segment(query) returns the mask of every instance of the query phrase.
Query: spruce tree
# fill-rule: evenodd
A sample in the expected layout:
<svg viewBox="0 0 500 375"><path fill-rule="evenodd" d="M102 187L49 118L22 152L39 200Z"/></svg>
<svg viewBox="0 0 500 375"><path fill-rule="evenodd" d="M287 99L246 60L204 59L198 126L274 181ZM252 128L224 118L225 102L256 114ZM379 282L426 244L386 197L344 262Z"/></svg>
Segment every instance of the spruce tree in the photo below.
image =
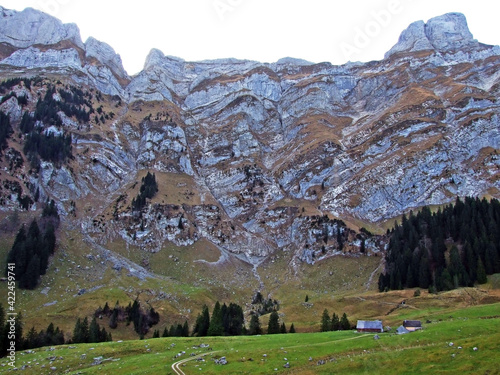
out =
<svg viewBox="0 0 500 375"><path fill-rule="evenodd" d="M486 272L482 261L479 257L477 268L477 282L480 284L484 284L488 281L487 280Z"/></svg>
<svg viewBox="0 0 500 375"><path fill-rule="evenodd" d="M275 311L273 311L270 316L268 324L268 334L277 334L280 332L279 317L278 313Z"/></svg>
<svg viewBox="0 0 500 375"><path fill-rule="evenodd" d="M182 326L179 322L175 328L175 337L182 337L184 336L184 332L183 325Z"/></svg>
<svg viewBox="0 0 500 375"><path fill-rule="evenodd" d="M323 312L321 322L321 332L325 332L330 331L332 327L331 325L331 321L328 310L326 308Z"/></svg>
<svg viewBox="0 0 500 375"><path fill-rule="evenodd" d="M171 337L176 337L176 327L172 324L169 329L168 336Z"/></svg>
<svg viewBox="0 0 500 375"><path fill-rule="evenodd" d="M113 329L117 328L118 324L118 309L116 308L114 308L112 312L111 317L109 323L109 327Z"/></svg>
<svg viewBox="0 0 500 375"><path fill-rule="evenodd" d="M284 322L283 322L280 327L280 333L282 334L286 334L287 332L286 326Z"/></svg>
<svg viewBox="0 0 500 375"><path fill-rule="evenodd" d="M202 337L207 336L209 325L210 327L210 320L208 308L205 304L202 309L202 311L197 317L194 329L193 330L193 335L195 335L199 337Z"/></svg>
<svg viewBox="0 0 500 375"><path fill-rule="evenodd" d="M189 326L187 321L187 319L182 327L182 336L185 337L189 337Z"/></svg>
<svg viewBox="0 0 500 375"><path fill-rule="evenodd" d="M364 237L361 241L360 252L363 254L365 254L366 250L365 238L364 240Z"/></svg>
<svg viewBox="0 0 500 375"><path fill-rule="evenodd" d="M346 314L347 313L343 313L342 318L340 320L340 326L342 330L347 330L351 329L351 326Z"/></svg>
<svg viewBox="0 0 500 375"><path fill-rule="evenodd" d="M81 343L85 342L84 339L82 332L82 323L80 318L78 318L75 324L75 327L74 327L72 339L73 343Z"/></svg>
<svg viewBox="0 0 500 375"><path fill-rule="evenodd" d="M331 330L333 331L337 331L341 329L340 320L336 313L333 313L332 319L331 322Z"/></svg>
<svg viewBox="0 0 500 375"><path fill-rule="evenodd" d="M208 336L222 336L223 334L223 318L220 303L217 301L214 307L211 320L210 319L210 324L207 333Z"/></svg>
<svg viewBox="0 0 500 375"><path fill-rule="evenodd" d="M292 323L289 330L289 333L296 333L295 326L294 328L294 323Z"/></svg>
<svg viewBox="0 0 500 375"><path fill-rule="evenodd" d="M251 335L258 335L262 333L261 327L258 315L256 314L252 314L251 317L249 325L248 334Z"/></svg>
<svg viewBox="0 0 500 375"><path fill-rule="evenodd" d="M101 341L100 338L100 329L99 325L98 325L95 317L93 317L89 327L89 343L97 343Z"/></svg>
<svg viewBox="0 0 500 375"><path fill-rule="evenodd" d="M31 259L29 263L25 273L21 277L19 286L22 288L31 290L36 288L40 274L40 260L39 256L35 254Z"/></svg>
<svg viewBox="0 0 500 375"><path fill-rule="evenodd" d="M169 333L167 327L165 327L162 334L162 337L168 337L169 335Z"/></svg>

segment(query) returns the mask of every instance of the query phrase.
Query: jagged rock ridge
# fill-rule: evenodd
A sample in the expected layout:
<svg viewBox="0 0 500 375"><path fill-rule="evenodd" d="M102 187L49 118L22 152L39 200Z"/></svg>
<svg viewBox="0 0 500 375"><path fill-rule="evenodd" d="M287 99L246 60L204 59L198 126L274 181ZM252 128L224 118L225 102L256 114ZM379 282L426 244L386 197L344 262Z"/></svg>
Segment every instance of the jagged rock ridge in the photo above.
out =
<svg viewBox="0 0 500 375"><path fill-rule="evenodd" d="M462 14L452 13L411 24L382 61L334 66L328 63L316 64L286 58L272 64L232 59L189 62L152 50L141 73L129 78L113 48L91 38L83 45L74 26L68 26L31 9L18 13L2 9L2 56L0 72L4 77L19 75L17 68L22 67L26 76L63 77L65 81L110 95L102 101L114 119L82 122L66 117L63 129L73 135L74 160L60 167L44 161L40 173L29 176L30 186L38 186L43 195L56 198L62 209L69 213L70 202L76 202L76 220L80 220L83 230L104 243L118 238L157 252L167 240L183 247L203 237L226 250L251 257L267 255L279 249L294 251L300 259L309 261L347 250L356 252L365 236L358 237L334 217L353 223L377 223L423 205L448 203L458 195L500 196L498 179L499 111L498 101L500 48L475 42ZM128 206L137 190L135 183L147 170L155 171L165 184L159 195L138 215ZM27 91L31 107L21 107L14 97L2 105L2 109L20 118L23 111L34 110L37 92L44 93L44 85ZM50 25L28 35L7 31L32 19L38 16L40 25ZM83 197L102 199L102 210L87 207L91 219L85 219ZM375 252L381 247L368 241L368 248ZM25 40L21 45L13 42L14 37ZM14 89L20 92L27 89L21 85Z"/></svg>

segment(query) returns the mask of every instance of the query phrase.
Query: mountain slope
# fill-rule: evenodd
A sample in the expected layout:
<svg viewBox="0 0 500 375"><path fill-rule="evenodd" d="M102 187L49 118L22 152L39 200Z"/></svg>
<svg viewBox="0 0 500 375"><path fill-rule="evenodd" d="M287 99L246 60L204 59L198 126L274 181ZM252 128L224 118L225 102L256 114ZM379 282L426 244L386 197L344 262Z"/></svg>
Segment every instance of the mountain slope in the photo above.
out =
<svg viewBox="0 0 500 375"><path fill-rule="evenodd" d="M410 25L383 60L334 66L328 63L315 64L286 58L271 64L231 59L188 62L152 49L141 72L129 78L113 48L92 38L83 43L76 25L63 25L60 21L30 8L20 13L0 8L0 76L3 82L0 110L10 115L13 131L1 158L1 212L5 226L12 221L12 211L24 208L30 216L45 199L55 199L63 219L62 231L73 232L86 241L84 247L108 255L112 266L140 269L119 259L119 253L150 269L149 259L167 248L186 249L193 246L222 252L222 260L246 261L250 277L255 274L260 285L257 265L285 252L287 270L298 272L302 263L314 263L340 254L358 257L363 242L368 255L378 255L387 240L358 231L361 226L380 229L387 220L424 205L440 205L465 195L500 197L498 176L500 49L474 41L463 15L452 13ZM44 137L71 136L71 155L55 160L25 150L32 130ZM159 191L141 210L131 207L140 192L141 180L149 171L156 175ZM41 100L54 111L48 116L40 106ZM30 77L31 81L11 80L16 77Z"/></svg>

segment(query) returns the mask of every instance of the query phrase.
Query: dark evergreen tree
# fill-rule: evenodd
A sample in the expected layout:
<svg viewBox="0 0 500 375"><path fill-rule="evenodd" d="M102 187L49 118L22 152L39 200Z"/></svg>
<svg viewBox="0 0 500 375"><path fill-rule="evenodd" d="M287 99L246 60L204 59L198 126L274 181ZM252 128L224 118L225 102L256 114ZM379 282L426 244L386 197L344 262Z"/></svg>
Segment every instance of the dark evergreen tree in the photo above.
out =
<svg viewBox="0 0 500 375"><path fill-rule="evenodd" d="M336 314L337 313L333 313L333 314L331 322L331 330L333 331L337 331L341 329L340 319L339 318Z"/></svg>
<svg viewBox="0 0 500 375"><path fill-rule="evenodd" d="M2 151L7 147L7 139L9 138L13 131L10 122L10 118L8 114L7 116L4 112L0 111L0 155L2 155Z"/></svg>
<svg viewBox="0 0 500 375"><path fill-rule="evenodd" d="M277 312L275 311L273 311L270 316L268 324L268 334L276 334L280 333L279 316Z"/></svg>
<svg viewBox="0 0 500 375"><path fill-rule="evenodd" d="M31 259L29 263L25 273L20 277L19 284L20 288L32 290L37 286L40 273L40 258L36 253Z"/></svg>
<svg viewBox="0 0 500 375"><path fill-rule="evenodd" d="M487 281L487 277L485 269L483 263L481 259L478 260L477 270L476 275L477 273L477 282L480 284L485 284Z"/></svg>
<svg viewBox="0 0 500 375"><path fill-rule="evenodd" d="M251 317L249 325L248 334L251 335L258 335L262 333L262 331L258 315L256 314L252 314Z"/></svg>
<svg viewBox="0 0 500 375"><path fill-rule="evenodd" d="M169 337L169 333L167 327L165 327L162 334L162 337Z"/></svg>
<svg viewBox="0 0 500 375"><path fill-rule="evenodd" d="M280 333L282 334L286 334L287 332L286 326L284 322L283 322L280 327Z"/></svg>
<svg viewBox="0 0 500 375"><path fill-rule="evenodd" d="M174 336L177 337L182 337L184 336L184 332L183 325L179 323L175 328L175 332Z"/></svg>
<svg viewBox="0 0 500 375"><path fill-rule="evenodd" d="M365 238L364 240L364 238L361 240L360 251L362 254L365 254L366 250Z"/></svg>
<svg viewBox="0 0 500 375"><path fill-rule="evenodd" d="M100 339L101 334L99 325L98 325L95 317L93 317L89 327L89 343L96 343L101 342Z"/></svg>
<svg viewBox="0 0 500 375"><path fill-rule="evenodd" d="M292 323L289 330L289 333L296 333L295 326L294 328L294 323Z"/></svg>
<svg viewBox="0 0 500 375"><path fill-rule="evenodd" d="M221 308L219 301L217 301L214 307L211 320L210 319L210 324L207 333L208 336L222 336L224 332L223 327L223 318Z"/></svg>
<svg viewBox="0 0 500 375"><path fill-rule="evenodd" d="M169 329L168 336L171 337L176 337L176 327L173 325L171 325Z"/></svg>
<svg viewBox="0 0 500 375"><path fill-rule="evenodd" d="M193 335L200 336L200 337L207 336L209 327L210 325L210 320L208 307L205 304L202 309L202 311L198 316L196 320L195 326L193 330Z"/></svg>
<svg viewBox="0 0 500 375"><path fill-rule="evenodd" d="M182 337L189 337L189 326L187 320L186 320L183 325L182 328Z"/></svg>
<svg viewBox="0 0 500 375"><path fill-rule="evenodd" d="M88 343L90 338L89 331L89 326L87 317L86 316L83 320L83 322L79 317L77 320L73 331L73 335L72 339L73 343Z"/></svg>
<svg viewBox="0 0 500 375"><path fill-rule="evenodd" d="M323 332L330 331L332 328L331 321L328 310L326 308L323 312L321 322L321 332Z"/></svg>
<svg viewBox="0 0 500 375"><path fill-rule="evenodd" d="M146 200L154 197L158 190L158 186L155 175L148 172L146 176L142 178L140 190L138 196L132 200L132 209L135 211L140 211L146 205Z"/></svg>
<svg viewBox="0 0 500 375"><path fill-rule="evenodd" d="M112 312L109 323L109 327L113 329L116 329L118 325L118 310L116 307Z"/></svg>
<svg viewBox="0 0 500 375"><path fill-rule="evenodd" d="M351 326L346 314L347 313L343 313L342 317L340 320L340 329L343 330L347 330L351 329Z"/></svg>

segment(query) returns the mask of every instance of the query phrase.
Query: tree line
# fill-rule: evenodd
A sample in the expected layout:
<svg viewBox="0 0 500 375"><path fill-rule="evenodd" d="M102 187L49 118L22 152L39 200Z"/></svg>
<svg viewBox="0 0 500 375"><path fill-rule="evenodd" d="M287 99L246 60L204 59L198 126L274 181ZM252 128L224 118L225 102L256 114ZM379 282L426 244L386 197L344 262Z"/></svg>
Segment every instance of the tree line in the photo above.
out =
<svg viewBox="0 0 500 375"><path fill-rule="evenodd" d="M148 171L147 175L141 179L141 184L139 193L136 198L133 199L131 205L133 211L141 211L143 207L144 207L146 203L146 199L150 199L154 197L158 190L158 185L156 181L155 173L152 174Z"/></svg>
<svg viewBox="0 0 500 375"><path fill-rule="evenodd" d="M118 300L113 308L109 307L108 302L106 302L103 308L99 307L94 314L94 318L97 317L101 319L105 317L109 318L109 327L112 329L116 329L119 323L124 322L128 325L133 324L135 332L142 338L148 332L150 328L158 323L160 319L159 313L152 307L148 309L142 308L140 303L137 299L129 303L127 307L120 306Z"/></svg>
<svg viewBox="0 0 500 375"><path fill-rule="evenodd" d="M39 282L40 276L45 275L47 270L50 256L54 254L56 243L56 236L55 232L59 223L59 218L54 200L46 204L42 212L42 216L39 222L34 218L27 231L23 223L16 236L14 242L7 256L5 274L7 274L7 265L13 262L16 266L16 278L19 288L24 289L35 289Z"/></svg>
<svg viewBox="0 0 500 375"><path fill-rule="evenodd" d="M350 322L347 317L346 313L343 313L342 317L340 317L334 312L331 318L327 309L326 308L323 312L321 320L321 332L333 331L346 330L350 330L352 327Z"/></svg>
<svg viewBox="0 0 500 375"><path fill-rule="evenodd" d="M22 313L16 316L15 329L15 346L17 351L42 347L78 343L96 343L108 341L112 341L111 333L108 333L104 327L100 327L95 317L91 320L90 325L86 316L83 320L78 317L71 337L66 341L64 332L57 327L51 322L46 329L42 329L38 331L33 327L29 329L25 336L24 334ZM6 356L11 340L8 336L10 325L6 319L6 311L0 303L0 357Z"/></svg>
<svg viewBox="0 0 500 375"><path fill-rule="evenodd" d="M409 216L403 215L401 224L396 224L390 233L390 239L386 256L386 271L379 276L379 291L418 287L437 292L461 287L473 286L476 282L480 284L487 282L487 276L500 271L500 203L496 198L491 200L467 197L463 201L458 197L454 203L432 213L429 207L425 207L416 214L410 212Z"/></svg>
<svg viewBox="0 0 500 375"><path fill-rule="evenodd" d="M63 162L72 157L72 139L70 134L61 133L56 135L52 132L48 132L42 127L36 125L42 123L49 126L55 125L60 128L63 124L59 114L61 111L69 117L74 117L80 122L88 122L94 110L91 102L92 94L88 92L84 92L79 88L71 86L68 91L62 89L56 90L55 86L49 84L46 92L43 98L38 99L34 113L30 114L27 110L23 115L20 124L20 131L26 135L23 150L35 169L38 169L39 162L38 157L44 160L56 163ZM60 96L60 100L55 98L56 93Z"/></svg>
<svg viewBox="0 0 500 375"><path fill-rule="evenodd" d="M7 140L11 135L13 131L10 121L10 116L6 114L2 111L0 111L0 155L2 155L2 151L7 147Z"/></svg>
<svg viewBox="0 0 500 375"><path fill-rule="evenodd" d="M26 78L14 77L16 78L12 78L2 81L0 84L0 93L4 93L8 90L9 90L23 82L25 89L26 87L29 91L31 89L31 85L34 84L38 84L42 81L42 77L30 78Z"/></svg>

